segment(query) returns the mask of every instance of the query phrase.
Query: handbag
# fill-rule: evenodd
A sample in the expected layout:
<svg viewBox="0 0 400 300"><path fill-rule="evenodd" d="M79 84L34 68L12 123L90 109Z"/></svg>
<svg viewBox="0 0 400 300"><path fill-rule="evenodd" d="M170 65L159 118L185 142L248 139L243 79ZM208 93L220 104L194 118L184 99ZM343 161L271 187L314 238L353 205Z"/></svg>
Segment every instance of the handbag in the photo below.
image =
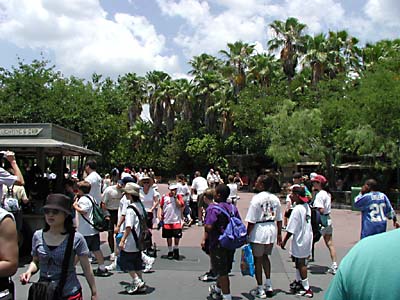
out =
<svg viewBox="0 0 400 300"><path fill-rule="evenodd" d="M74 238L75 234L75 231L69 235L68 241L62 265L62 269L60 281L58 283L54 281L40 281L34 283L30 286L28 296L28 300L62 300L62 293L66 280L68 271L68 267L72 251Z"/></svg>

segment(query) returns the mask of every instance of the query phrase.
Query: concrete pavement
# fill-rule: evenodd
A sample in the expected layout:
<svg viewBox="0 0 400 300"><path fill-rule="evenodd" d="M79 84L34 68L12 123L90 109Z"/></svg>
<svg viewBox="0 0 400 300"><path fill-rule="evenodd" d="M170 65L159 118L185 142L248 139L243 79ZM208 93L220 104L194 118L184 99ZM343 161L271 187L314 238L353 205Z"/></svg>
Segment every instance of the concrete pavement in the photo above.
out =
<svg viewBox="0 0 400 300"><path fill-rule="evenodd" d="M199 248L203 227L193 226L185 230L181 242L180 252L185 258L180 261L161 259L161 255L167 252L165 240L161 238L161 231L154 230L154 240L160 250L154 266L154 273L144 274L144 279L149 287L147 294L137 295L125 295L122 284L130 281L129 275L115 272L112 277L102 278L96 277L99 299L126 299L132 297L136 299L161 299L165 300L188 299L207 299L209 283L205 283L198 280L199 276L209 269L208 257ZM334 210L332 214L334 229L334 242L339 262L354 244L359 240L360 228L360 213L347 210ZM271 258L273 286L276 292L274 299L300 299L304 297L289 294L289 283L294 279L295 271L288 252L275 247ZM325 292L333 276L326 272L331 263L329 252L322 239L316 246L316 261L309 266L309 278L311 287L314 292L314 299L322 299ZM255 299L248 292L256 286L255 279L248 276L243 277L240 273L239 265L240 259L240 251L236 251L234 267L230 279L233 299ZM28 285L24 286L19 283L17 276L27 268L28 263L22 264L14 278L17 294L16 299L27 299ZM244 192L240 194L241 199L237 205L243 219L246 214L249 202L253 194ZM84 278L81 274L79 277L84 291L84 299L89 299L90 291ZM102 234L103 247L104 255L109 255L110 252L106 242L106 234ZM167 185L160 185L160 193L167 192ZM82 274L79 266L77 271ZM389 229L393 226L389 223ZM37 278L36 274L33 281Z"/></svg>

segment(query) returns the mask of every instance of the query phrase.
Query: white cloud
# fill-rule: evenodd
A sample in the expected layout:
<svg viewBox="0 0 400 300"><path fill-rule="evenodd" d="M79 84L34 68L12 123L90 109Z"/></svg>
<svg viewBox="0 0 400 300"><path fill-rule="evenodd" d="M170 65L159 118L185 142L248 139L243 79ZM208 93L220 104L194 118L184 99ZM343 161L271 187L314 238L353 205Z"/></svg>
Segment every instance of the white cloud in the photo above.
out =
<svg viewBox="0 0 400 300"><path fill-rule="evenodd" d="M219 50L226 48L226 44L240 40L249 43L253 43L263 46L271 35L269 24L276 20L285 20L289 17L296 17L301 22L307 24L310 33L318 33L329 28L335 30L340 28L345 22L345 12L338 0L286 0L281 2L261 0L210 0L208 5L200 0L182 0L178 1L168 0L157 0L162 11L170 17L177 16L184 18L188 22L181 29L174 39L175 43L184 49L185 55L189 58L203 52L207 52L215 55ZM192 17L189 7L194 8L207 7L203 10L199 9L194 13L203 17ZM218 10L213 7L223 8Z"/></svg>
<svg viewBox="0 0 400 300"><path fill-rule="evenodd" d="M368 0L364 8L365 13L375 22L385 24L385 23L399 28L400 22L400 2L397 0Z"/></svg>
<svg viewBox="0 0 400 300"><path fill-rule="evenodd" d="M0 7L3 7L2 18L0 25L0 38L11 41L22 48L31 48L46 49L54 52L57 66L69 74L88 77L94 72L115 77L126 72L135 72L142 74L155 69L170 72L180 72L178 58L174 55L168 56L163 54L165 47L165 37L157 33L155 27L144 17L118 13L106 19L107 14L96 0L71 0L65 1L43 0L16 0L12 1L0 0Z"/></svg>
<svg viewBox="0 0 400 300"><path fill-rule="evenodd" d="M208 4L206 1L188 0L182 0L178 3L172 0L156 0L163 14L169 16L178 16L184 19L191 24L194 25L205 22L210 16L210 9Z"/></svg>

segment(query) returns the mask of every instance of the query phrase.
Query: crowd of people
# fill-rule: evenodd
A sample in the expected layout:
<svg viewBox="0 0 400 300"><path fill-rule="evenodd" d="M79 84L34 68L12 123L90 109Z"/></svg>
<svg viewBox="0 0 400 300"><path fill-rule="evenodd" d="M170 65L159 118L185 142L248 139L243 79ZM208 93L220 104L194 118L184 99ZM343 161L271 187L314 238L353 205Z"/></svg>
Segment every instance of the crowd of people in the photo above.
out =
<svg viewBox="0 0 400 300"><path fill-rule="evenodd" d="M324 175L313 173L307 178L298 173L294 173L286 199L286 208L282 207L279 197L270 191L271 179L267 174L258 176L254 185L255 194L250 201L246 216L242 220L237 205L239 198L238 191L243 184L239 174L227 176L227 184L213 168L205 178L197 170L190 186L184 174L178 174L175 180L169 183L168 192L162 196L159 192L154 173L151 169L135 172L126 167L121 174L115 169L103 178L98 174L96 161L90 160L85 163L85 177L81 180L76 178L67 184L65 194L48 194L43 209L46 226L34 233L32 243L32 260L26 271L19 276L22 284L30 282L31 276L39 271L39 283L54 283L60 292L59 299L83 299L82 288L76 273L75 264L80 263L86 280L90 288L92 300L99 299L95 277L108 277L115 270L127 273L130 277L130 283L124 287L127 294L145 293L147 289L143 274L152 271L156 252L155 246L151 242L151 231L156 228L162 230L162 238L166 239L167 253L160 258L181 260L180 245L184 226L203 226L204 230L199 240L201 248L209 257L210 269L198 279L202 281L216 281L209 288L210 298L232 300L229 275L233 264L235 249L224 245L221 240L234 218L240 223L246 223L245 234L251 247L254 260L256 287L249 292L256 298L264 299L274 295L270 258L275 243L284 250L291 238L290 254L296 270L294 280L289 286L291 293L310 298L315 295L309 283L307 267L308 262L314 260L314 245L322 237L329 251L332 262L328 269L334 276L325 299L362 299L366 292L356 284L350 285L347 281L355 280L351 270L371 263L366 259L356 259L362 245L371 243L368 236L380 235L379 240L384 239L382 233L386 231L387 219L392 219L394 227L398 228L396 214L385 194L378 191L378 183L373 179L367 180L355 200L355 206L361 209L362 219L361 239L366 241L358 244L338 266L336 252L333 242L333 221L331 215L332 198L328 188L328 182ZM18 261L17 229L15 215L0 207L0 292L8 291L12 300L15 291L10 277L16 272ZM3 195L3 186L24 185L24 180L13 153L7 152L5 156L14 175L0 168L0 194ZM107 265L100 244L100 230L96 224L97 207L108 222L107 229L111 264ZM44 285L32 285L29 292L31 299L39 299ZM371 286L365 289L370 291L375 282L369 281ZM95 261L98 267L93 270L91 265ZM47 290L51 284L45 284Z"/></svg>

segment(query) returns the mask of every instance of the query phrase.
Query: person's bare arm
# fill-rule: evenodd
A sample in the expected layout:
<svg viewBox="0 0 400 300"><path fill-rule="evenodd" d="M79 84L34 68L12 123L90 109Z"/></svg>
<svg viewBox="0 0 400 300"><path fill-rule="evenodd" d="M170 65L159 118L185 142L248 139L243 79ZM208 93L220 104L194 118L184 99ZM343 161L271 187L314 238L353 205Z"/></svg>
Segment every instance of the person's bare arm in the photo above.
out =
<svg viewBox="0 0 400 300"><path fill-rule="evenodd" d="M6 155L6 159L9 161L14 172L14 174L17 178L17 180L13 183L16 185L23 185L25 184L23 176L21 172L15 159L15 155L13 152L9 151L7 151Z"/></svg>
<svg viewBox="0 0 400 300"><path fill-rule="evenodd" d="M14 221L10 217L6 217L0 224L0 277L8 277L13 275L16 273L18 266L18 240L16 226Z"/></svg>
<svg viewBox="0 0 400 300"><path fill-rule="evenodd" d="M97 290L95 280L92 269L87 255L82 255L84 256L79 256L79 260L83 270L84 274L85 277L88 283L91 290L91 300L93 300L97 299Z"/></svg>

